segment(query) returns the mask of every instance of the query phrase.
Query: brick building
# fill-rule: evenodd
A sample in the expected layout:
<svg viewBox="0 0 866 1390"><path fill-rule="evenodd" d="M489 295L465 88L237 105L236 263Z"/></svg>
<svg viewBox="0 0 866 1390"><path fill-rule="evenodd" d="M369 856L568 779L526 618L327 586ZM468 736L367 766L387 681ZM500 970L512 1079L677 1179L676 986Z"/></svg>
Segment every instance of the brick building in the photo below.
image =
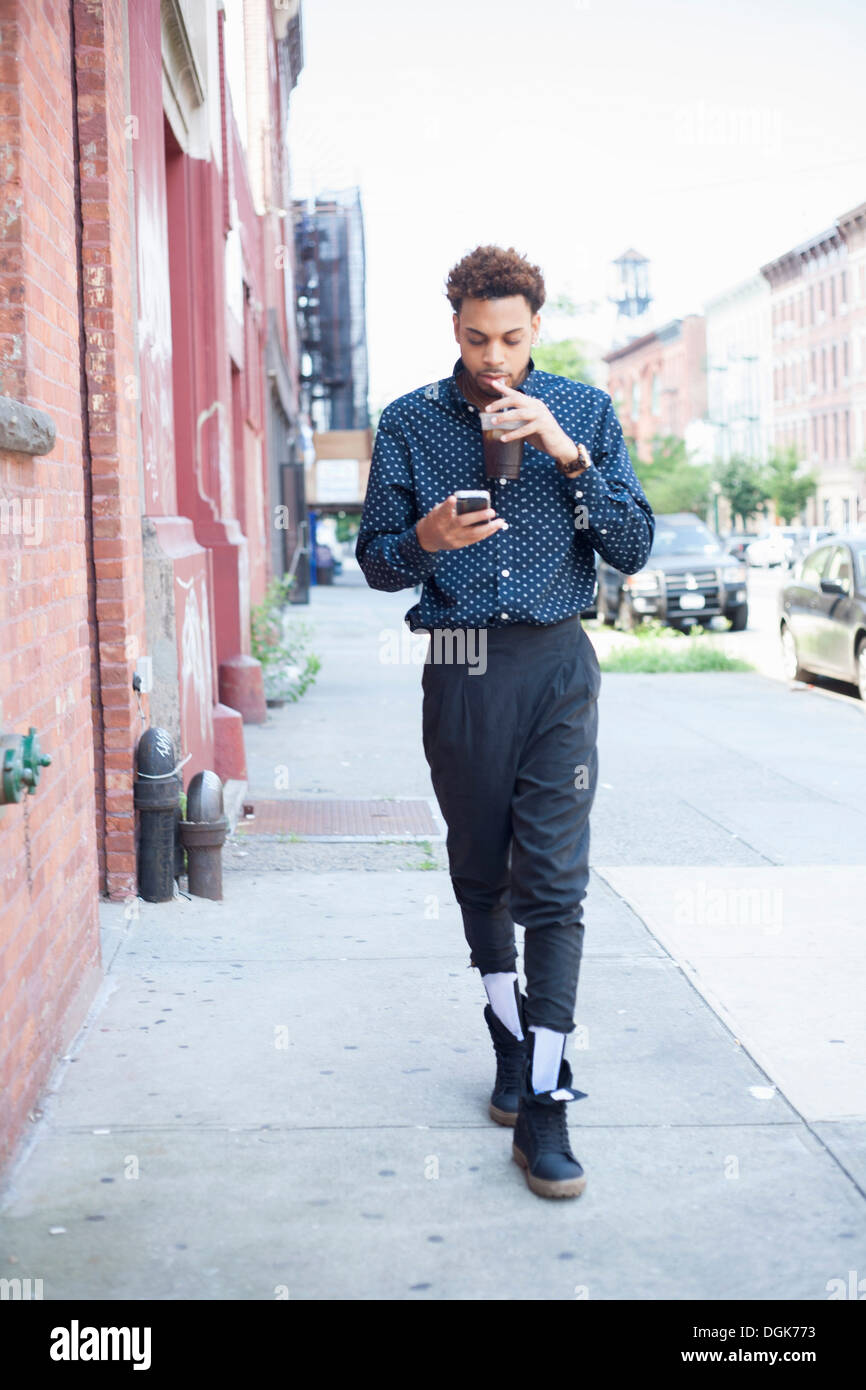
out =
<svg viewBox="0 0 866 1390"><path fill-rule="evenodd" d="M866 418L864 414L866 307L864 256L864 204L839 218L833 225L760 268L771 289L773 397L773 443L780 447L791 445L819 477L817 493L807 504L807 523L844 528L866 517L866 488L863 474L854 466L866 440Z"/></svg>
<svg viewBox="0 0 866 1390"><path fill-rule="evenodd" d="M290 95L302 63L299 4L280 0L186 3L181 0L0 0L0 111L5 177L0 236L0 730L10 748L33 725L50 760L33 795L0 804L0 1163L7 1157L55 1061L80 1025L101 978L97 900L133 900L136 893L135 750L144 722L165 725L173 735L186 786L194 772L211 766L228 782L245 779L243 722L264 718L261 671L250 655L250 612L274 570L271 517L280 465L301 462L292 242L281 229L291 202L282 144ZM245 81L240 99L227 74L227 22L240 34ZM140 704L132 685L137 669L147 687Z"/></svg>
<svg viewBox="0 0 866 1390"><path fill-rule="evenodd" d="M866 415L866 201L839 217L838 224L847 246L847 273L849 285L848 316L849 360L850 459L853 472L851 481L854 503L850 510L852 524L866 524Z"/></svg>
<svg viewBox="0 0 866 1390"><path fill-rule="evenodd" d="M646 463L652 459L652 437L670 434L688 441L693 434L698 442L707 412L706 356L704 316L692 314L672 321L607 353L603 359L608 365L607 391L612 396L624 433L635 439L637 457Z"/></svg>

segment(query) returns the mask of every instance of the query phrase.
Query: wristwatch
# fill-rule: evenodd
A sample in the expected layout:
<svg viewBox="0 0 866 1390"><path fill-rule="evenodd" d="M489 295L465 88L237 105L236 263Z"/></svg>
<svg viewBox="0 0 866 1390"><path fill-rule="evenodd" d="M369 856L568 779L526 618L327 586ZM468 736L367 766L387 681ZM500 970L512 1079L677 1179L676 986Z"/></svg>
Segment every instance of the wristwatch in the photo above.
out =
<svg viewBox="0 0 866 1390"><path fill-rule="evenodd" d="M566 464L556 459L557 470L564 476L570 478L576 478L586 471L592 462L591 458L586 448L581 442L576 445L578 452L578 458Z"/></svg>

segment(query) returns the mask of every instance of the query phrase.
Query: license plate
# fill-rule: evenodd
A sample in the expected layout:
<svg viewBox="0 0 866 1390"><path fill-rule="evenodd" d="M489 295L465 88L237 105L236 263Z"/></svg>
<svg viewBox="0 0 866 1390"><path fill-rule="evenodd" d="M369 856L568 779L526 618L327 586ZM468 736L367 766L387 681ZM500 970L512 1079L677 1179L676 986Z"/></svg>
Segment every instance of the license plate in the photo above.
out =
<svg viewBox="0 0 866 1390"><path fill-rule="evenodd" d="M694 610L705 608L705 595L698 593L683 593L680 598L680 605L681 609Z"/></svg>

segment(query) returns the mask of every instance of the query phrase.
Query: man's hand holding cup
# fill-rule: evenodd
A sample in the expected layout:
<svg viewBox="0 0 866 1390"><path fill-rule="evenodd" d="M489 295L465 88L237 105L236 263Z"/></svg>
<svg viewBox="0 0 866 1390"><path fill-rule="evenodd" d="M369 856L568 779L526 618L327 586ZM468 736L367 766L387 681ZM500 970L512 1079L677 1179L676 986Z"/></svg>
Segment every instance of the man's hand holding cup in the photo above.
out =
<svg viewBox="0 0 866 1390"><path fill-rule="evenodd" d="M502 395L501 399L485 406L486 415L514 409L516 428L499 436L502 443L523 438L529 445L553 457L560 472L569 478L578 476L590 465L591 460L584 445L575 443L564 431L544 402L506 386L501 378L494 383ZM517 427L518 416L522 423Z"/></svg>

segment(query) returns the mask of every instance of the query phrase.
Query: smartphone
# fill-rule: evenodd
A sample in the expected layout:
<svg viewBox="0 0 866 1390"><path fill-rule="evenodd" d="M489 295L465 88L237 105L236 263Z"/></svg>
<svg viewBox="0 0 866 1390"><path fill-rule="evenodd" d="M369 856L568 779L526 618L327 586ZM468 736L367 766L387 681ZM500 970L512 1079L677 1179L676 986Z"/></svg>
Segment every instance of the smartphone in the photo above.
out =
<svg viewBox="0 0 866 1390"><path fill-rule="evenodd" d="M488 490L475 490L465 489L456 491L456 510L458 515L473 511L485 510L491 507L490 494ZM487 518L478 523L478 525L486 524Z"/></svg>

